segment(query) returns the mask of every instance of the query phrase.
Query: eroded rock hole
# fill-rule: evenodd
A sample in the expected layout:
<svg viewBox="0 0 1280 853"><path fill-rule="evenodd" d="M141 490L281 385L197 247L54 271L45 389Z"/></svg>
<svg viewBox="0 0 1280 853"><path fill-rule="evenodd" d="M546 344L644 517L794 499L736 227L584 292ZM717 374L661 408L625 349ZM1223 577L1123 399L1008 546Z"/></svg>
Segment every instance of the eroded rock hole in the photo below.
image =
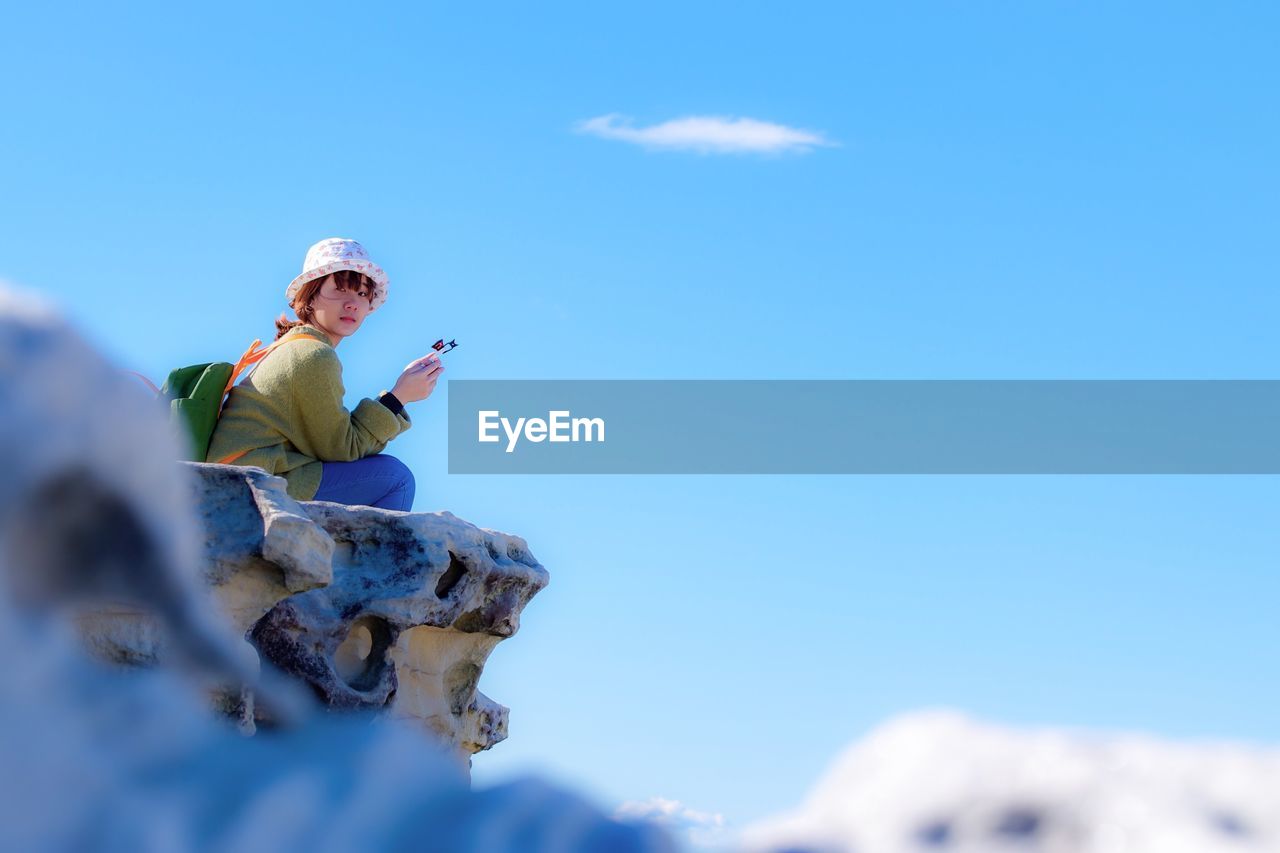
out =
<svg viewBox="0 0 1280 853"><path fill-rule="evenodd" d="M463 562L450 550L450 563L448 567L438 580L435 593L438 598L443 599L451 592L467 573L467 569Z"/></svg>
<svg viewBox="0 0 1280 853"><path fill-rule="evenodd" d="M335 539L334 551L332 559L333 565L337 566L342 565L352 565L355 561L355 544L349 540Z"/></svg>
<svg viewBox="0 0 1280 853"><path fill-rule="evenodd" d="M362 616L351 623L347 635L335 651L334 664L337 675L354 690L365 691L375 687L386 664L386 655L390 644L391 632L385 621L375 616Z"/></svg>

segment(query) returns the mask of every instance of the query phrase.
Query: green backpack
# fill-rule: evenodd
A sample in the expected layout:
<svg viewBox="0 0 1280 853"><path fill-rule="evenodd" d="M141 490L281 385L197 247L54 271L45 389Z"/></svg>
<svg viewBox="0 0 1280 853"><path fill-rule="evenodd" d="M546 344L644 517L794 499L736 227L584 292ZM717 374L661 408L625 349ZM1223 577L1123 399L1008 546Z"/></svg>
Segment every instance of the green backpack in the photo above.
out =
<svg viewBox="0 0 1280 853"><path fill-rule="evenodd" d="M159 393L170 401L170 419L188 439L186 461L205 462L213 432L219 416L224 397L233 383L234 365L224 361L177 368L170 372Z"/></svg>
<svg viewBox="0 0 1280 853"><path fill-rule="evenodd" d="M278 340L263 348L261 339L255 339L237 363L217 362L179 367L170 372L164 384L158 389L148 380L142 377L158 395L169 400L171 421L188 440L184 460L199 462L206 461L209 445L227 394L246 368L254 366L277 346L288 341L303 339L297 336L290 336Z"/></svg>

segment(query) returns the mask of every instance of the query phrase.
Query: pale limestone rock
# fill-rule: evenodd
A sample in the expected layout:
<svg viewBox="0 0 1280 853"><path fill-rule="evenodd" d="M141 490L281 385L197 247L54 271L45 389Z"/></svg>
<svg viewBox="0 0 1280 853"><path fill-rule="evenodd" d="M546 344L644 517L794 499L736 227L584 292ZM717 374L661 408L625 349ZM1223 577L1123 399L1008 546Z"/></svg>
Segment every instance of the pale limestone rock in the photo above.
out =
<svg viewBox="0 0 1280 853"><path fill-rule="evenodd" d="M282 669L309 682L331 708L387 709L391 715L420 721L436 738L453 748L460 761L506 738L508 710L475 690L485 662L497 642L516 633L522 608L548 581L547 571L532 557L524 540L470 524L448 513L405 513L311 501L302 507L335 541L332 585L286 599L258 623L251 636L261 653Z"/></svg>
<svg viewBox="0 0 1280 853"><path fill-rule="evenodd" d="M0 850L256 851L447 850L463 853L669 853L671 841L655 828L619 824L576 795L531 779L475 792L426 738L384 721L306 713L281 728L244 739L211 718L192 680L253 680L230 650L235 630L221 624L203 581L211 569L199 559L190 489L173 462L179 448L160 410L34 297L0 288L0 504L0 755ZM89 661L65 614L87 611L154 614L156 619L121 641L145 657L161 645L149 631L165 632L163 665L127 673ZM282 587L310 584L308 570L273 556L269 521L262 534L265 560L281 568ZM242 472L232 495L251 494L258 475ZM243 620L253 616L255 596L243 596L235 607Z"/></svg>
<svg viewBox="0 0 1280 853"><path fill-rule="evenodd" d="M244 638L253 625L279 601L295 593L325 585L331 581L333 542L285 491L285 481L256 468L180 463L200 530L199 574L217 609L236 637ZM135 607L114 606L80 614L77 621L84 641L97 657L117 663L155 665L163 655L163 635L151 614ZM259 657L243 639L237 653L249 671L257 671Z"/></svg>
<svg viewBox="0 0 1280 853"><path fill-rule="evenodd" d="M198 519L204 532L202 570L206 585L237 636L244 636L267 611L289 596L331 583L334 542L307 514L300 504L286 494L286 481L255 468L189 463L182 463L193 474Z"/></svg>
<svg viewBox="0 0 1280 853"><path fill-rule="evenodd" d="M300 504L287 495L284 480L254 468L181 462L199 525L198 575L223 620L240 639L253 630L254 641L280 668L310 684L331 708L376 709L418 722L461 760L506 738L509 711L476 690L486 658L500 640L515 633L522 608L547 582L547 573L530 554L524 540L474 526L448 513L409 514L320 502ZM118 663L150 666L162 662L166 634L148 609L123 603L93 608L77 616L82 639L97 657ZM216 706L238 718L245 733L254 731L254 698L235 685L221 684L211 693ZM233 650L243 671L257 673L260 659L252 646L243 641Z"/></svg>

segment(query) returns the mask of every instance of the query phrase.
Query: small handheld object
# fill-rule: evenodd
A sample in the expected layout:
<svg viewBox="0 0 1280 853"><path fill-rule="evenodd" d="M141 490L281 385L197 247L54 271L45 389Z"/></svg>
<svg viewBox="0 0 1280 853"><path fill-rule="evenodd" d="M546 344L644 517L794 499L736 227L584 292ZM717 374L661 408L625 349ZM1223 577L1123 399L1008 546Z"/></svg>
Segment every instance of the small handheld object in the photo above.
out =
<svg viewBox="0 0 1280 853"><path fill-rule="evenodd" d="M441 354L450 351L458 346L455 339L446 343L443 338L432 344L432 348L436 353Z"/></svg>

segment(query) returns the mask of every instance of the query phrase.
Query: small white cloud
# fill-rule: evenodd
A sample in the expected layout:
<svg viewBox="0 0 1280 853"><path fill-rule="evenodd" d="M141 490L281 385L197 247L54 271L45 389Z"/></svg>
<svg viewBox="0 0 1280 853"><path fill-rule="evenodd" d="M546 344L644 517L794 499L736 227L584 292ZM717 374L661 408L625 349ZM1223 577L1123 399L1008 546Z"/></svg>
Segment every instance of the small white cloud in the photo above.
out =
<svg viewBox="0 0 1280 853"><path fill-rule="evenodd" d="M677 835L682 835L692 846L704 848L719 848L729 843L731 839L722 814L703 812L689 808L678 801L659 797L652 797L646 800L624 802L615 812L615 818L632 821L644 821L656 824Z"/></svg>
<svg viewBox="0 0 1280 853"><path fill-rule="evenodd" d="M745 117L709 116L688 116L644 127L635 127L629 117L613 113L581 121L576 126L577 132L640 145L650 149L691 150L703 153L769 153L806 152L815 147L832 147L837 144L816 132Z"/></svg>

